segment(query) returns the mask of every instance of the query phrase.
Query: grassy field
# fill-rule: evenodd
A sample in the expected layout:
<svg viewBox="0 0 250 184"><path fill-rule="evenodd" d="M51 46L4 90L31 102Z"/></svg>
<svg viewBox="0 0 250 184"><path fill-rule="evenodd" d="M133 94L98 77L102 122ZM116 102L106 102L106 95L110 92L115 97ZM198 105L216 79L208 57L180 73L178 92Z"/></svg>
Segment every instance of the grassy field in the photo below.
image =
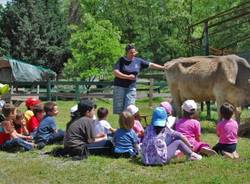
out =
<svg viewBox="0 0 250 184"><path fill-rule="evenodd" d="M183 158L174 160L169 164L164 166L150 167L142 166L139 159L135 160L125 159L117 159L108 157L94 156L90 156L88 160L80 161L72 161L68 159L57 158L44 153L51 150L56 146L49 146L42 150L36 150L28 152L7 153L0 151L0 184L20 184L24 183L26 184L69 183L73 184L78 183L87 183L91 184L98 183L125 183L123 184L136 183L198 183L250 183L250 141L246 138L239 138L238 150L240 154L241 158L237 160L229 160L218 156L214 157L206 158L200 161L187 161ZM69 108L75 104L71 101L64 102L58 101L60 113L56 119L59 127L64 129L66 124L69 119ZM202 139L212 145L216 144L217 138L214 133L214 122L205 120L201 122L203 131ZM150 115L152 110L148 105L148 100L140 100L136 103L140 108L141 114ZM111 112L111 101L107 100L98 100L96 105L107 107ZM117 119L119 118L110 114L109 120L115 128L118 126ZM162 100L158 98L153 101L155 106Z"/></svg>

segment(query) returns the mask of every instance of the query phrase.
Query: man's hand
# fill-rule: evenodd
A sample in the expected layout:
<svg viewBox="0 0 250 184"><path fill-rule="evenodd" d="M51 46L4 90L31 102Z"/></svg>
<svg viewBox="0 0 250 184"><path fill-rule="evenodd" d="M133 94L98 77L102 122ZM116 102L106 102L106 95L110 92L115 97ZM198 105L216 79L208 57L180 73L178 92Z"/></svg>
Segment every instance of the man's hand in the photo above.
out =
<svg viewBox="0 0 250 184"><path fill-rule="evenodd" d="M136 79L135 75L131 74L127 76L129 77L126 79L131 80L136 80Z"/></svg>

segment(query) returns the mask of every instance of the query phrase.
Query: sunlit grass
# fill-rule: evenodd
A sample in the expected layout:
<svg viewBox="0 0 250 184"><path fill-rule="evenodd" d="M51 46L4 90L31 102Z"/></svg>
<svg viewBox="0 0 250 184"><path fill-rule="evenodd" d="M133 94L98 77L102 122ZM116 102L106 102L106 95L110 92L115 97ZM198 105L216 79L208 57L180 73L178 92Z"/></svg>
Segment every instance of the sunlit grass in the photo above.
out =
<svg viewBox="0 0 250 184"><path fill-rule="evenodd" d="M35 150L30 152L8 153L0 151L0 184L28 183L32 184L43 183L69 183L73 184L92 183L153 183L151 184L160 183L215 183L249 183L250 179L249 171L250 169L250 141L246 138L239 138L238 151L241 157L237 160L228 160L219 156L215 157L205 158L200 161L186 161L184 157L180 159L175 159L169 164L164 166L148 167L141 165L139 158L135 160L125 159L118 159L100 156L90 156L87 160L81 161L73 161L63 158L55 158L44 153L53 149L56 146L48 146L43 150ZM217 143L217 136L214 134L215 124L214 120L202 120L201 124L202 128L202 139L207 142L212 146ZM70 114L69 109L76 103L72 101L57 101L60 113L56 118L59 127L64 129ZM98 107L104 106L108 108L110 112L108 120L114 127L118 127L118 115L112 115L112 100L96 100ZM149 115L148 120L150 124L150 117L152 110L147 99L137 100L137 106L139 106L141 114ZM153 106L157 106L162 99L157 97L153 102ZM243 112L247 114L249 112Z"/></svg>

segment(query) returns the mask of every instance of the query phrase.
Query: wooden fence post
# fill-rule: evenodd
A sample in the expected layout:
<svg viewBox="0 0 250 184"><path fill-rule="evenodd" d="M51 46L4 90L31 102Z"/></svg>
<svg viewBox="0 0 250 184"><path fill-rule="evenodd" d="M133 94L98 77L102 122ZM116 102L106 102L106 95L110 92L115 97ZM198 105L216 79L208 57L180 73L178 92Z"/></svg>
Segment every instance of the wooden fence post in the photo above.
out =
<svg viewBox="0 0 250 184"><path fill-rule="evenodd" d="M47 84L47 97L50 102L52 100L51 87L51 81L52 80L48 79Z"/></svg>
<svg viewBox="0 0 250 184"><path fill-rule="evenodd" d="M153 94L154 90L153 92L154 79L152 78L148 79L150 80L149 92L148 96L149 94L149 106L152 107L153 99Z"/></svg>
<svg viewBox="0 0 250 184"><path fill-rule="evenodd" d="M205 53L208 57L209 53L209 40L208 25L208 21L206 21L204 26L205 38ZM211 114L210 101L206 101L207 111L207 119L211 119Z"/></svg>
<svg viewBox="0 0 250 184"><path fill-rule="evenodd" d="M77 82L75 85L75 100L78 101L80 100L80 94L79 85Z"/></svg>

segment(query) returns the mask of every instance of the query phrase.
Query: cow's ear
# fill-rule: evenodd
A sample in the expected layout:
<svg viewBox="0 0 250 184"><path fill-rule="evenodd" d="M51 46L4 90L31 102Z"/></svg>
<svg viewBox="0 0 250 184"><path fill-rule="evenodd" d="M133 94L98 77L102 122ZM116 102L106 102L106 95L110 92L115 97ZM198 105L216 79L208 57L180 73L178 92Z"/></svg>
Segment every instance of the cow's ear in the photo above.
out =
<svg viewBox="0 0 250 184"><path fill-rule="evenodd" d="M238 72L238 65L236 60L232 59L227 57L227 58L224 59L226 60L220 61L220 63L222 68L222 72L224 72L226 79L232 84L236 84L236 80Z"/></svg>

